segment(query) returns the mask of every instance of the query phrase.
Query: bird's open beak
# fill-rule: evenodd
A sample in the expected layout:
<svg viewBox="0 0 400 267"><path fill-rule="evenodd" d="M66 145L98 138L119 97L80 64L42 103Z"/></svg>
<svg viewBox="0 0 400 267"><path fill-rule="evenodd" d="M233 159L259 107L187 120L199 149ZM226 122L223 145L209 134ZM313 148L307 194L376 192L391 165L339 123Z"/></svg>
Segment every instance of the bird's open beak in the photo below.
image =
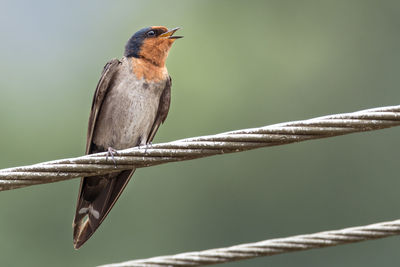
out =
<svg viewBox="0 0 400 267"><path fill-rule="evenodd" d="M171 29L164 33L158 36L160 37L164 37L170 39L176 39L183 38L183 36L173 36L173 35L176 31L180 29L180 27L176 27L176 28Z"/></svg>

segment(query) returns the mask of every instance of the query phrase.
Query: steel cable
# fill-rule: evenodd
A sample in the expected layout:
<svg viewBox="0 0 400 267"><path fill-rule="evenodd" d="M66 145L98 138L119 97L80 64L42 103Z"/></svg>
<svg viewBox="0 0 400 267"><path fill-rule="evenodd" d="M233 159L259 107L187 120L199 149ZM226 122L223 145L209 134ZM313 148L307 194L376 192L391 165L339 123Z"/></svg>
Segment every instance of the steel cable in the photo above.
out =
<svg viewBox="0 0 400 267"><path fill-rule="evenodd" d="M183 253L169 256L163 256L124 262L99 266L100 267L145 267L168 266L197 266L223 263L263 256L268 256L290 252L326 247L387 237L400 234L400 219L395 221L385 222L363 226L348 228L343 229L282 238L266 240L254 243L242 244L224 248L212 249L196 252Z"/></svg>
<svg viewBox="0 0 400 267"><path fill-rule="evenodd" d="M289 122L256 128L238 130L212 135L184 139L171 142L120 150L115 158L116 164L104 153L93 154L80 157L52 161L26 166L10 168L0 170L0 191L14 189L32 185L50 183L85 176L90 176L130 169L134 166L138 168L173 162L193 159L220 154L238 152L263 147L281 145L313 139L324 138L358 132L376 130L400 125L400 105L370 109L351 113L331 115L305 120Z"/></svg>

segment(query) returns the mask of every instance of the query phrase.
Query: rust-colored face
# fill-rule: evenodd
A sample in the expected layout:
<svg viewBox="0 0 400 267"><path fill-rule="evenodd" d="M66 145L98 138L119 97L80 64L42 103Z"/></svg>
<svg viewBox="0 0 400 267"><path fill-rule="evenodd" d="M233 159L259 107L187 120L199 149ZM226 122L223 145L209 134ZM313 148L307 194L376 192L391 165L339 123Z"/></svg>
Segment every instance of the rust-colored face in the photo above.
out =
<svg viewBox="0 0 400 267"><path fill-rule="evenodd" d="M152 26L149 31L146 32L146 38L144 39L139 51L139 56L150 61L154 64L158 66L164 66L169 51L173 43L177 39L182 37L180 36L173 36L173 34L180 28L176 28L169 30L165 27L161 26Z"/></svg>
<svg viewBox="0 0 400 267"><path fill-rule="evenodd" d="M134 34L128 42L125 48L125 56L131 58L132 62L132 71L138 79L144 79L148 82L158 82L164 80L168 77L168 73L165 67L165 62L169 51L173 43L176 39L182 38L182 36L174 36L174 34L179 28L168 29L162 26L153 26L141 30Z"/></svg>

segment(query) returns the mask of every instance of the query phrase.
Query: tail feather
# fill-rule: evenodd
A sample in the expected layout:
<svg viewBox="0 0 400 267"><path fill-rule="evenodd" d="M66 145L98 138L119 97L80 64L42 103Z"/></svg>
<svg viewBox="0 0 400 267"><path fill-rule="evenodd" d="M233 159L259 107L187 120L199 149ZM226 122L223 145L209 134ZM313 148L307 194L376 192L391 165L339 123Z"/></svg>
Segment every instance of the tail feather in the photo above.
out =
<svg viewBox="0 0 400 267"><path fill-rule="evenodd" d="M103 221L110 211L126 186L135 170L136 169L124 171L117 174L111 174L103 176L87 177L82 178L80 193L78 199L77 207L75 217L73 223L73 227L74 245L75 249L80 248L91 236L97 229Z"/></svg>

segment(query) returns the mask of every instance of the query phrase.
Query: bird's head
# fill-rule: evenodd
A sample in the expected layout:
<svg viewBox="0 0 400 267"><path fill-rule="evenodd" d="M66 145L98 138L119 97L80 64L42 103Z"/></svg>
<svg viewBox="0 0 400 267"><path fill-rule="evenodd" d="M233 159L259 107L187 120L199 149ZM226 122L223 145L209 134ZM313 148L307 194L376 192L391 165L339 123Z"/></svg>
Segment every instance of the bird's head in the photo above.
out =
<svg viewBox="0 0 400 267"><path fill-rule="evenodd" d="M163 26L154 26L146 28L142 29L135 33L128 41L125 47L125 51L124 56L129 57L141 58L150 62L155 65L159 66L163 66L168 55L169 50L175 40L184 37L182 36L175 36L173 35L180 27L169 29Z"/></svg>

